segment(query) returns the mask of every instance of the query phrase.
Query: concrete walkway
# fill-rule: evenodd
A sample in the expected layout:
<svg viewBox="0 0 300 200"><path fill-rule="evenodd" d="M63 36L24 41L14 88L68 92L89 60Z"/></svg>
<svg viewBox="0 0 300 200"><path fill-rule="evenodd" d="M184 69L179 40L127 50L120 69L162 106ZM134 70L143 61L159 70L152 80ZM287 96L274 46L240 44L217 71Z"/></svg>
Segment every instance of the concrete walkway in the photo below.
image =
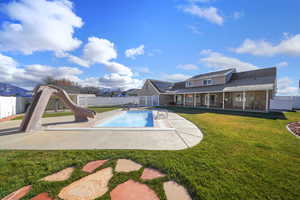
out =
<svg viewBox="0 0 300 200"><path fill-rule="evenodd" d="M174 113L169 113L168 121L172 128L174 129L156 130L155 129L146 131L141 129L131 130L108 130L110 129L101 130L92 128L80 130L81 129L73 130L46 130L29 133L18 133L17 128L21 122L20 120L10 121L0 123L0 149L20 149L43 150L82 149L136 149L159 150L179 150L194 146L202 140L202 133L194 124ZM72 123L73 119L73 116L66 116L62 117L44 118L42 120L43 124L61 124L65 127L71 128L76 127L87 127L86 125L93 122L80 124L76 123ZM104 118L115 115L117 111L111 111L97 114L97 118Z"/></svg>

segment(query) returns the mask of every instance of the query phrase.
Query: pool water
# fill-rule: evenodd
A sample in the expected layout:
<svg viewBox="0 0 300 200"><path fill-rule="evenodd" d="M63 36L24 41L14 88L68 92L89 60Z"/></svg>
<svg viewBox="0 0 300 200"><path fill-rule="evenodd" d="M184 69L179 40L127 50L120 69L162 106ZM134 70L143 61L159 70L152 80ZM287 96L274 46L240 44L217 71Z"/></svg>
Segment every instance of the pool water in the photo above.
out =
<svg viewBox="0 0 300 200"><path fill-rule="evenodd" d="M142 110L144 111L127 111L104 122L96 125L95 127L153 127L153 115L152 111L146 111Z"/></svg>

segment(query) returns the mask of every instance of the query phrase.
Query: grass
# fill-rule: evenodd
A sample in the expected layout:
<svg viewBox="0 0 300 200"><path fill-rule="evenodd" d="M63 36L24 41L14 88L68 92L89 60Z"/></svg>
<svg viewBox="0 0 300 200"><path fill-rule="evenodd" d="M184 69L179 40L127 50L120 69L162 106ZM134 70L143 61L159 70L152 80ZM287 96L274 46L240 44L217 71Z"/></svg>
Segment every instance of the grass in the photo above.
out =
<svg viewBox="0 0 300 200"><path fill-rule="evenodd" d="M73 115L73 112L72 112L66 111L68 112L46 112L44 113L43 118L51 117L55 117L64 116ZM116 109L118 109L118 107L89 107L89 109L93 110L98 113L104 112L106 111L110 111ZM21 115L17 117L11 120L22 120L24 117L24 115Z"/></svg>
<svg viewBox="0 0 300 200"><path fill-rule="evenodd" d="M27 197L27 199L41 192L47 191L56 196L60 188L85 175L80 169L86 162L97 159L112 159L106 166L114 166L116 158L129 158L142 164L146 167L154 167L167 174L167 178L162 180L172 179L186 186L194 199L208 200L217 199L223 200L232 199L254 199L291 200L300 199L300 140L288 132L285 127L287 123L300 120L300 113L290 112L282 115L276 114L243 114L236 112L218 112L214 111L177 108L172 108L176 112L198 126L204 134L204 140L195 147L178 151L154 151L132 150L85 150L77 151L73 150L59 151L0 151L0 198L24 185L33 184L33 189ZM78 167L70 180L57 183L49 183L37 182L40 178L69 166ZM140 175L141 170L130 174L119 174L110 181L110 190L116 185L130 178L135 179ZM165 199L162 189L162 181L146 182L157 192L161 199ZM107 193L102 199L110 199Z"/></svg>

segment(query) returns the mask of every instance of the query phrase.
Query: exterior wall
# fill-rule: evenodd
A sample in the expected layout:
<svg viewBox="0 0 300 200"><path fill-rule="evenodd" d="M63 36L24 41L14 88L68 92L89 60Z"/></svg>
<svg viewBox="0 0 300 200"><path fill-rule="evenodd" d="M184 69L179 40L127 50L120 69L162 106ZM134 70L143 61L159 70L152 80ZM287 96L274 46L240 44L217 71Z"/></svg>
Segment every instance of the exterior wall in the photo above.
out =
<svg viewBox="0 0 300 200"><path fill-rule="evenodd" d="M159 94L154 87L149 81L146 81L143 87L143 88L138 91L138 96L152 96L159 95Z"/></svg>
<svg viewBox="0 0 300 200"><path fill-rule="evenodd" d="M213 83L212 85L225 84L226 82L226 76L217 76L219 77L206 78L191 80L189 81L193 84L189 87L204 86L206 85L203 85L203 80L210 79L211 79Z"/></svg>
<svg viewBox="0 0 300 200"><path fill-rule="evenodd" d="M162 105L171 105L174 101L174 95L159 95L159 104Z"/></svg>

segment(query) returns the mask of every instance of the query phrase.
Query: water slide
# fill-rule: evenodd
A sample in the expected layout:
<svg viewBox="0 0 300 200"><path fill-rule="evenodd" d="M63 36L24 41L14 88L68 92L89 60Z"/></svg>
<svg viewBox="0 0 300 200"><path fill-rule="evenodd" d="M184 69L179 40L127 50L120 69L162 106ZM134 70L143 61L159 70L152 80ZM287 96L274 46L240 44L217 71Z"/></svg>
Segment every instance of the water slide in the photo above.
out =
<svg viewBox="0 0 300 200"><path fill-rule="evenodd" d="M20 127L20 131L29 132L35 130L40 130L42 126L41 121L42 116L47 106L49 100L52 95L57 96L74 114L76 122L81 122L88 121L88 118L94 118L96 114L94 111L84 108L78 106L74 103L66 92L62 89L56 86L52 85L43 85L37 87L34 91L34 95L32 103L28 109L22 122Z"/></svg>

